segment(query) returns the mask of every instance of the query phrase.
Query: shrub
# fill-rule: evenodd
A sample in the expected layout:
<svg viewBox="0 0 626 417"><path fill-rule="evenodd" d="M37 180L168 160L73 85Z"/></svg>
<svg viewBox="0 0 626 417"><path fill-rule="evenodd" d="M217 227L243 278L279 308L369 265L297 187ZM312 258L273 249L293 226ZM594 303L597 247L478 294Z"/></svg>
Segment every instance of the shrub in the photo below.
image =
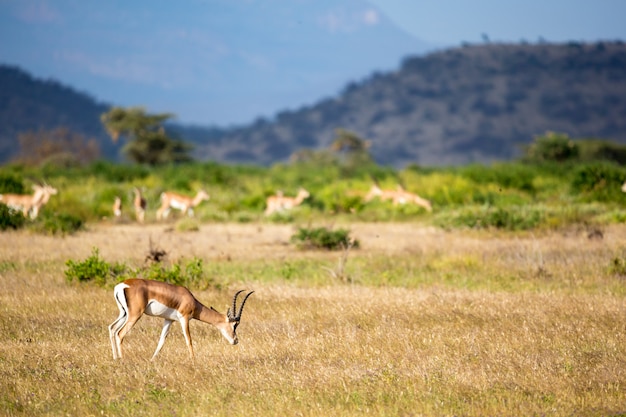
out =
<svg viewBox="0 0 626 417"><path fill-rule="evenodd" d="M464 210L452 216L441 216L436 222L439 226L444 228L465 227L480 229L487 228L493 228L511 231L529 230L540 225L543 220L543 215L540 210L528 209L513 206L505 208L498 207L479 210Z"/></svg>
<svg viewBox="0 0 626 417"><path fill-rule="evenodd" d="M359 247L359 243L357 240L350 238L349 231L343 229L331 230L324 227L318 228L299 228L297 232L291 237L290 241L300 248L303 249L324 249L333 250L342 249L352 245L352 247Z"/></svg>
<svg viewBox="0 0 626 417"><path fill-rule="evenodd" d="M25 194L26 192L22 183L21 179L17 176L10 173L0 173L0 194L6 193L19 194Z"/></svg>
<svg viewBox="0 0 626 417"><path fill-rule="evenodd" d="M0 230L14 229L18 229L22 227L25 223L26 219L21 212L9 208L6 204L0 203Z"/></svg>
<svg viewBox="0 0 626 417"><path fill-rule="evenodd" d="M574 170L571 189L574 194L582 196L585 200L610 201L618 201L624 196L620 189L626 175L624 169L619 166L612 163L598 162L583 165Z"/></svg>
<svg viewBox="0 0 626 417"><path fill-rule="evenodd" d="M177 285L181 285L187 287L198 287L202 282L208 282L204 279L203 263L201 259L195 257L185 263L181 260L168 267L165 266L161 263L153 263L146 268L141 268L133 272L134 275L149 279L166 282Z"/></svg>
<svg viewBox="0 0 626 417"><path fill-rule="evenodd" d="M622 256L616 256L612 258L609 267L609 273L613 275L621 276L622 277L626 276L626 259Z"/></svg>
<svg viewBox="0 0 626 417"><path fill-rule="evenodd" d="M92 254L86 259L80 262L71 260L66 261L67 268L65 272L66 281L71 282L75 280L79 282L84 282L93 281L102 286L106 283L111 268L109 264L100 257L98 248L94 247L92 250Z"/></svg>

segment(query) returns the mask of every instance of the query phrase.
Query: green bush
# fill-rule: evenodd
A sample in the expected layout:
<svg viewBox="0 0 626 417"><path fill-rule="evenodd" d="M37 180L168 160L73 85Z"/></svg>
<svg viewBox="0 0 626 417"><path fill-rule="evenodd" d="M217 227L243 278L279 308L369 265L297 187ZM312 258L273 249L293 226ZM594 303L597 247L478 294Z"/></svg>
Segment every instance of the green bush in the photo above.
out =
<svg viewBox="0 0 626 417"><path fill-rule="evenodd" d="M192 288L196 288L203 284L207 285L209 281L205 279L205 275L203 269L203 263L201 259L195 257L186 262L180 261L175 263L169 267L166 266L161 263L152 263L147 267L139 269L133 272L133 275L147 279L161 281Z"/></svg>
<svg viewBox="0 0 626 417"><path fill-rule="evenodd" d="M5 230L12 229L16 230L24 226L26 219L21 212L9 208L6 204L0 203L0 230Z"/></svg>
<svg viewBox="0 0 626 417"><path fill-rule="evenodd" d="M436 222L439 226L447 229L451 228L464 227L479 229L492 228L513 231L527 230L540 226L543 220L543 216L541 210L529 209L513 206L508 208L496 207L491 207L480 209L463 210L459 213L449 216L442 216L438 218Z"/></svg>
<svg viewBox="0 0 626 417"><path fill-rule="evenodd" d="M619 276L623 277L626 276L626 259L622 256L616 256L611 259L610 264L608 269L610 274Z"/></svg>
<svg viewBox="0 0 626 417"><path fill-rule="evenodd" d="M68 282L92 282L100 286L104 286L112 282L115 283L121 280L135 277L160 281L184 286L197 288L202 285L206 286L210 281L205 279L202 260L195 257L185 262L179 261L168 267L159 262L154 262L146 266L135 269L128 268L126 264L120 263L110 264L100 257L99 249L94 247L90 256L83 261L67 260L66 264L65 277Z"/></svg>
<svg viewBox="0 0 626 417"><path fill-rule="evenodd" d="M331 230L325 227L318 228L300 228L289 240L301 249L323 249L334 250L346 248L351 245L354 247L359 247L359 243L357 240L350 238L348 230L343 229Z"/></svg>
<svg viewBox="0 0 626 417"><path fill-rule="evenodd" d="M574 170L571 185L572 193L585 201L619 201L625 197L621 190L621 186L626 177L626 173L624 169L616 164L604 162L598 162L581 165Z"/></svg>
<svg viewBox="0 0 626 417"><path fill-rule="evenodd" d="M79 282L88 282L93 281L99 285L103 286L108 279L111 267L107 262L100 258L99 252L98 248L94 247L90 256L83 261L76 261L70 260L66 261L67 268L65 272L66 281L71 282L75 280Z"/></svg>
<svg viewBox="0 0 626 417"><path fill-rule="evenodd" d="M26 192L21 179L16 175L9 173L0 173L0 194L8 193L15 194L25 194Z"/></svg>

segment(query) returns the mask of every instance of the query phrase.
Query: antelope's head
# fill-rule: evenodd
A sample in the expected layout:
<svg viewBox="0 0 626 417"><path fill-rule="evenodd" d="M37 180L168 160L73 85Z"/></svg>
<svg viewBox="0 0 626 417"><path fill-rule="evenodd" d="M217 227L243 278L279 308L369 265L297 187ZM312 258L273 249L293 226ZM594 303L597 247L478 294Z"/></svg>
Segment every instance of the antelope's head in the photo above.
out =
<svg viewBox="0 0 626 417"><path fill-rule="evenodd" d="M380 187L376 184L373 184L368 193L365 197L364 199L367 203L373 199L378 196L382 195L382 191Z"/></svg>
<svg viewBox="0 0 626 417"><path fill-rule="evenodd" d="M233 298L232 307L228 309L226 316L227 321L224 326L219 326L219 329L224 337L227 339L230 344L235 345L238 343L238 337L236 331L241 319L241 315L245 304L248 297L254 293L254 291L249 292L243 299L240 306L238 311L236 304L238 295L245 290L241 290L236 292Z"/></svg>

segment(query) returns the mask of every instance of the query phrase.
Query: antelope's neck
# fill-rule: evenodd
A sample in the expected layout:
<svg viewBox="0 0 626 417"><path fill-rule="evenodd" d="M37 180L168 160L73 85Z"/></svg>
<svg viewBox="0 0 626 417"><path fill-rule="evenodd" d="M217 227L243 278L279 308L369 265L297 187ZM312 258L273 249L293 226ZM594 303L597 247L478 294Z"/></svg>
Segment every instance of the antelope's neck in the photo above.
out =
<svg viewBox="0 0 626 417"><path fill-rule="evenodd" d="M193 317L198 320L206 323L215 324L222 323L227 321L226 315L218 312L210 308L205 306L201 302L196 301L196 306L195 311Z"/></svg>

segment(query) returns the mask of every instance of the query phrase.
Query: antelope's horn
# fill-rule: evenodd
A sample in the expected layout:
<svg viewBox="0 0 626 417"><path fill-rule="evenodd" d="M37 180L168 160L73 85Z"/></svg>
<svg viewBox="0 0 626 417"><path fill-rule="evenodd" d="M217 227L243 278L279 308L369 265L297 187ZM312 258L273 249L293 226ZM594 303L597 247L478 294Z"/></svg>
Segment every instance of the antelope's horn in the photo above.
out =
<svg viewBox="0 0 626 417"><path fill-rule="evenodd" d="M236 292L233 298L232 307L228 309L227 315L229 319L235 319L236 317L235 312L236 314L236 304L237 298L240 293L244 291L245 290L238 290L240 291Z"/></svg>
<svg viewBox="0 0 626 417"><path fill-rule="evenodd" d="M245 303L249 296L253 294L255 292L253 291L252 291L246 295L243 300L240 306L239 310L237 314L236 319L239 320L241 319L241 316Z"/></svg>

